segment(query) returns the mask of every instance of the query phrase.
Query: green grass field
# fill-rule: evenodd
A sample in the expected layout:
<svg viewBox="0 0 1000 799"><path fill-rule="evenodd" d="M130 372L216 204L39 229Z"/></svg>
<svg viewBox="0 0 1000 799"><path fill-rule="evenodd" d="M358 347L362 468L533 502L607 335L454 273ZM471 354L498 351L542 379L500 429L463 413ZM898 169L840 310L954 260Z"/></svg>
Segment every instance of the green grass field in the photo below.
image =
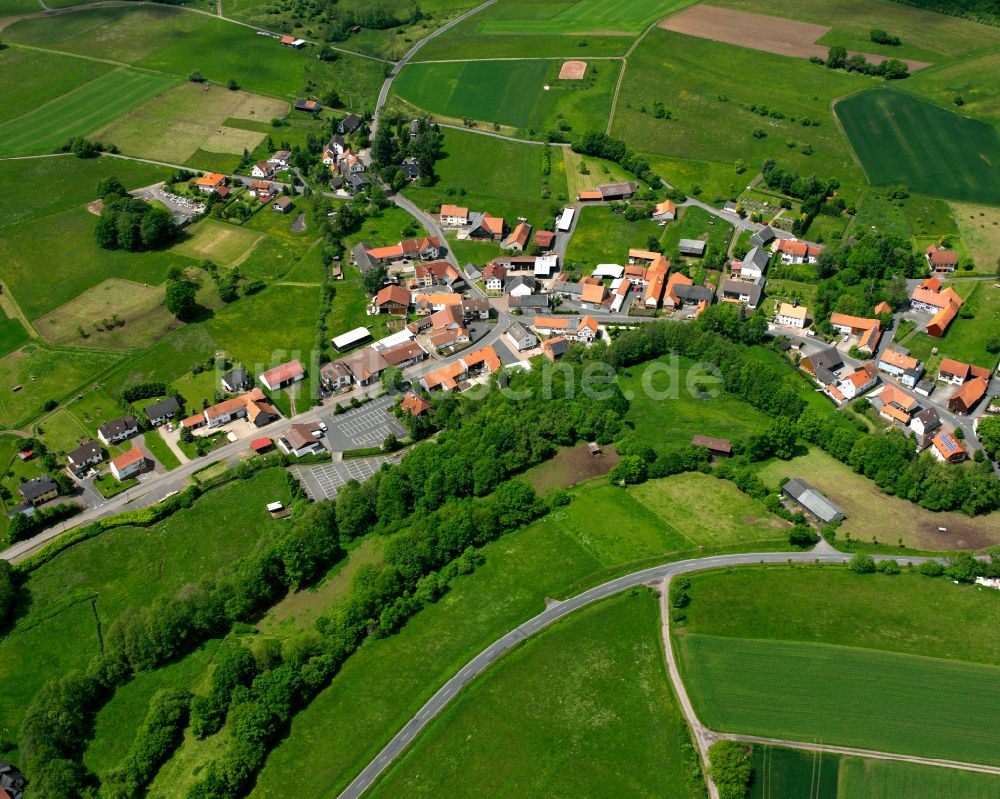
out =
<svg viewBox="0 0 1000 799"><path fill-rule="evenodd" d="M587 274L598 264L605 263L626 264L629 248L647 249L647 239L652 236L661 241L665 230L649 218L632 222L626 220L623 214L615 214L608 207L594 205L581 208L576 226L566 252L565 262Z"/></svg>
<svg viewBox="0 0 1000 799"><path fill-rule="evenodd" d="M683 535L691 535L695 544L712 545L713 539L699 540L696 526L680 534L672 517L669 526L631 494L599 480L574 488L576 500L541 520L486 547L486 563L473 574L458 579L445 597L410 620L397 636L368 643L348 661L330 685L296 718L289 736L272 752L253 792L254 799L329 795L346 785L435 690L467 661L469 656L542 609L545 597L564 598L620 573L662 561L691 546ZM674 478L649 484L671 492ZM319 757L326 765L322 770L305 767ZM736 546L738 534L728 542ZM695 515L687 507L681 513Z"/></svg>
<svg viewBox="0 0 1000 799"><path fill-rule="evenodd" d="M852 230L859 233L873 227L886 234L901 236L905 238L954 236L960 232L956 222L957 213L944 201L936 198L914 195L902 200L889 199L883 192L876 188L866 189L858 207ZM967 206L971 215L994 210L978 206ZM987 257L984 253L981 259L985 262Z"/></svg>
<svg viewBox="0 0 1000 799"><path fill-rule="evenodd" d="M991 591L911 574L862 579L844 569L832 566L818 569L752 568L692 575L686 631L724 637L742 637L761 640L789 640L885 650L914 656L933 652L936 657L1000 666L1000 644L988 635L1000 620L1000 598Z"/></svg>
<svg viewBox="0 0 1000 799"><path fill-rule="evenodd" d="M792 568L782 566L709 572L691 575L686 624L676 630L687 684L700 716L710 728L785 738L996 764L996 742L1000 730L987 686L1000 672L1000 645L989 636L1000 618L1000 598L993 591L910 574L860 577L840 567ZM882 707L886 712L871 713L872 707Z"/></svg>
<svg viewBox="0 0 1000 799"><path fill-rule="evenodd" d="M550 175L542 174L542 147L511 142L467 132L445 129L444 134L444 156L435 166L439 179L434 187L412 186L404 189L404 194L424 209L444 202L459 204L503 216L509 223L519 216L526 216L532 224L541 224L559 205L559 197L566 197L566 182L564 165L558 151L552 152L552 166ZM455 190L455 195L448 195L448 189Z"/></svg>
<svg viewBox="0 0 1000 799"><path fill-rule="evenodd" d="M621 1L584 0L575 3L557 2L532 2L524 0L503 0L475 15L424 46L418 53L418 60L520 57L556 57L575 58L621 56L627 51L635 36L654 21L691 4L690 0L642 0L631 4Z"/></svg>
<svg viewBox="0 0 1000 799"><path fill-rule="evenodd" d="M965 799L996 799L1000 794L1000 778L994 775L896 762L855 758L844 758L840 768L840 778L837 799L937 799L944 797L961 797Z"/></svg>
<svg viewBox="0 0 1000 799"><path fill-rule="evenodd" d="M626 419L634 428L634 438L661 452L689 444L692 436L697 434L734 438L750 435L769 423L769 417L730 395L720 391L714 399L698 399L692 391L698 383L704 383L707 389L717 385L709 375L688 359L678 358L676 362L667 359L619 371L619 384L631 403Z"/></svg>
<svg viewBox="0 0 1000 799"><path fill-rule="evenodd" d="M134 350L155 341L182 324L165 306L165 292L164 287L114 279L108 279L82 293L69 302L35 321L35 327L43 338L52 344L90 348ZM113 325L111 318L113 314L118 316L120 325Z"/></svg>
<svg viewBox="0 0 1000 799"><path fill-rule="evenodd" d="M687 633L678 637L684 678L698 716L709 728L802 741L820 741L878 750L993 764L1000 762L997 745L1000 740L999 701L991 687L1000 677L999 667L849 647L793 641L762 641Z"/></svg>
<svg viewBox="0 0 1000 799"><path fill-rule="evenodd" d="M479 27L480 32L491 34L532 35L639 33L652 22L690 4L689 0L583 0L571 3L554 2L539 4L521 1L502 4L494 14L485 17Z"/></svg>
<svg viewBox="0 0 1000 799"><path fill-rule="evenodd" d="M0 124L0 155L18 155L50 152L73 136L89 136L104 127L111 121L152 99L175 83L175 78L127 69L119 69L100 76L20 116Z"/></svg>
<svg viewBox="0 0 1000 799"><path fill-rule="evenodd" d="M46 401L62 399L120 361L121 355L117 353L59 349L50 349L35 343L30 343L0 360L0 425L13 429L39 415ZM15 386L22 386L18 392L11 392Z"/></svg>
<svg viewBox="0 0 1000 799"><path fill-rule="evenodd" d="M126 154L176 163L187 163L198 153L207 166L221 170L222 166L216 166L215 157L234 156L237 162L244 151L254 152L267 135L259 131L227 126L226 121L231 118L271 121L285 116L289 108L288 102L241 91L230 91L222 87L186 82L174 87L128 114L121 116L96 134L101 140L113 142Z"/></svg>
<svg viewBox="0 0 1000 799"><path fill-rule="evenodd" d="M252 28L235 25L206 15L192 13L167 6L101 8L55 17L18 22L4 30L4 38L9 41L93 57L109 59L185 77L196 68L208 79L225 85L231 77L244 89L281 97L290 97L301 90L306 63L315 54L283 47L274 39L257 36Z"/></svg>
<svg viewBox="0 0 1000 799"><path fill-rule="evenodd" d="M110 65L44 52L12 47L0 49L0 93L4 98L3 106L0 110L0 124L25 114L105 74L114 68ZM31 74L31 80L25 80L23 76Z"/></svg>
<svg viewBox="0 0 1000 799"><path fill-rule="evenodd" d="M977 58L966 58L944 66L915 75L908 89L919 93L944 107L955 108L955 98L962 98L961 113L996 125L1000 120L1000 55L991 48ZM996 29L987 28L990 32Z"/></svg>
<svg viewBox="0 0 1000 799"><path fill-rule="evenodd" d="M206 259L223 266L229 265L247 255L251 248L257 245L262 237L251 230L212 219L205 219L186 229L184 237L172 247L172 251L200 261ZM270 209L264 209L262 213L267 214Z"/></svg>
<svg viewBox="0 0 1000 799"><path fill-rule="evenodd" d="M460 695L380 780L372 794L377 797L448 795L478 797L485 792L496 797L614 795L679 797L689 795L682 747L691 739L669 688L659 636L659 603L651 591L636 591L579 611L511 653Z"/></svg>
<svg viewBox="0 0 1000 799"><path fill-rule="evenodd" d="M0 358L13 352L29 341L30 337L24 327L19 320L4 317L0 323ZM3 316L2 311L0 311L0 316Z"/></svg>
<svg viewBox="0 0 1000 799"><path fill-rule="evenodd" d="M848 188L865 182L829 111L831 100L872 85L870 78L824 69L805 61L657 29L650 32L628 59L611 133L649 153L684 159L714 162L730 169L738 158L747 164L747 172L724 182L745 186L764 160L772 157L784 166L808 175L836 177ZM763 105L785 116L782 120L751 111L749 105ZM673 118L656 119L653 103L662 102ZM818 126L802 126L803 117L820 122ZM751 134L758 128L767 135L757 139ZM810 156L802 151L806 143L814 149ZM707 186L711 198L720 189Z"/></svg>
<svg viewBox="0 0 1000 799"><path fill-rule="evenodd" d="M211 319L205 323L205 329L219 345L256 374L259 370L294 357L300 358L304 364L308 363L312 349L314 330L319 309L320 287L280 286L271 287L222 309Z"/></svg>
<svg viewBox="0 0 1000 799"><path fill-rule="evenodd" d="M85 665L99 647L95 612L104 628L129 607L143 607L159 596L170 595L187 585L231 569L232 564L263 545L286 521L273 521L263 505L272 499L290 501L284 471L277 468L260 473L247 481L238 481L210 492L195 504L151 528L118 527L71 548L29 575L26 589L31 604L0 644L0 725L15 732L29 698L48 678ZM134 726L142 716L142 712L128 721ZM45 658L38 658L39 651L48 653Z"/></svg>
<svg viewBox="0 0 1000 799"><path fill-rule="evenodd" d="M918 193L951 199L990 204L1000 204L1000 134L990 125L951 112L904 92L889 90L862 92L836 103L836 113L872 184L878 186L901 184Z"/></svg>
<svg viewBox="0 0 1000 799"><path fill-rule="evenodd" d="M170 251L129 253L119 250L101 250L96 244L94 233L97 217L84 209L72 209L29 221L7 230L0 240L0 256L4 262L3 277L14 297L28 318L34 320L70 301L89 289L110 278L120 278L140 283L158 284L163 283L170 265L189 266L196 262ZM37 279L38 263L45 263L47 280L43 282Z"/></svg>
<svg viewBox="0 0 1000 799"><path fill-rule="evenodd" d="M734 546L752 548L756 545L787 544L787 523L769 513L760 502L739 491L733 483L697 473L689 473L664 481L652 481L628 488L631 496L659 517L664 524L677 531L695 547L704 546L711 548ZM596 507L594 513L602 513Z"/></svg>
<svg viewBox="0 0 1000 799"><path fill-rule="evenodd" d="M394 89L402 99L428 112L460 120L468 118L507 125L527 131L528 136L542 137L543 132L556 128L560 115L570 128L572 136L589 130L602 130L607 124L612 95L620 68L617 62L590 62L584 80L558 80L561 62L541 60L414 63L403 70Z"/></svg>
<svg viewBox="0 0 1000 799"><path fill-rule="evenodd" d="M753 776L748 799L838 799L838 772L841 760L839 756L763 745L754 745L752 750Z"/></svg>
<svg viewBox="0 0 1000 799"><path fill-rule="evenodd" d="M96 186L102 178L111 175L119 177L129 189L152 184L169 176L169 170L149 164L110 158L80 159L69 155L60 157L23 160L0 161L0 183L7 185L33 185L55 187L53 191L9 192L0 194L0 231L37 217L81 206L96 199Z"/></svg>

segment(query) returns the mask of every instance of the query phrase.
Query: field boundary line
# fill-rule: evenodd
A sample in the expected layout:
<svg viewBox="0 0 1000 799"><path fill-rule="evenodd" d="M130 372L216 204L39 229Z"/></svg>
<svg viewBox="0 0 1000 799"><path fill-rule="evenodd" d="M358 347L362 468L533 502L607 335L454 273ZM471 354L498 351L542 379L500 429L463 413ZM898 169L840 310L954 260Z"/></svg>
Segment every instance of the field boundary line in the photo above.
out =
<svg viewBox="0 0 1000 799"><path fill-rule="evenodd" d="M869 188L874 185L871 180L860 159L836 112L836 106L840 102L870 89L869 87L833 99L830 104L830 111L842 139L845 143L852 159L859 168L867 181Z"/></svg>
<svg viewBox="0 0 1000 799"><path fill-rule="evenodd" d="M557 61L578 60L566 56L525 56L521 57L491 57L460 59L431 59L411 62L415 65L420 64L457 63L482 62L507 61L529 61L550 60ZM592 61L599 61L622 60L626 56L594 56L592 57L581 57L579 60Z"/></svg>
<svg viewBox="0 0 1000 799"><path fill-rule="evenodd" d="M996 766L945 759L931 758L882 751L832 745L820 743L813 743L741 734L709 732L714 740L730 740L740 742L775 746L822 753L827 753L878 760L893 761L995 775L1000 776L1000 766Z"/></svg>
<svg viewBox="0 0 1000 799"><path fill-rule="evenodd" d="M689 697L679 670L677 659L673 650L673 644L670 629L670 606L669 601L670 585L673 575L668 574L662 580L659 591L661 634L665 664L673 690L699 754L702 764L703 777L708 790L710 799L720 799L719 791L711 776L709 750L711 743L710 733L697 716Z"/></svg>

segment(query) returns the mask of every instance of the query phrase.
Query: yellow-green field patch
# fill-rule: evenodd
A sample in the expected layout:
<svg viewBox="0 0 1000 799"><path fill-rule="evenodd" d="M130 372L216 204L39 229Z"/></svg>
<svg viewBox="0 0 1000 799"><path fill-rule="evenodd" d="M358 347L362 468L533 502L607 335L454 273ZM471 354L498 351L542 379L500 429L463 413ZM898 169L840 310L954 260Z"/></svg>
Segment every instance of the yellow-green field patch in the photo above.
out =
<svg viewBox="0 0 1000 799"><path fill-rule="evenodd" d="M205 84L185 83L167 92L98 132L98 138L114 142L125 154L183 163L199 150L224 153L242 153L243 149L253 150L264 138L264 133L227 127L223 123L229 118L239 118L265 121L286 115L289 107L287 102Z"/></svg>
<svg viewBox="0 0 1000 799"><path fill-rule="evenodd" d="M220 265L228 265L242 258L262 239L263 235L232 225L209 219L194 224L186 233L185 238L172 248L176 252L200 260L208 259Z"/></svg>
<svg viewBox="0 0 1000 799"><path fill-rule="evenodd" d="M142 348L155 341L180 324L164 305L164 289L159 286L111 278L84 292L72 300L37 320L34 325L41 335L51 343L121 349Z"/></svg>
<svg viewBox="0 0 1000 799"><path fill-rule="evenodd" d="M836 534L870 542L875 535L881 543L894 545L900 541L909 548L940 551L964 549L981 549L1000 544L1000 512L972 517L956 512L933 512L900 498L883 494L874 483L819 449L812 448L808 454L788 461L775 460L761 469L760 475L766 484L776 486L783 477L805 479L839 506L847 516ZM947 528L946 534L939 531L940 527Z"/></svg>
<svg viewBox="0 0 1000 799"><path fill-rule="evenodd" d="M690 473L663 480L654 480L628 488L631 496L694 544L701 546L722 547L774 540L784 541L789 524L768 512L762 503L739 491L732 482L718 479L698 473Z"/></svg>
<svg viewBox="0 0 1000 799"><path fill-rule="evenodd" d="M992 271L997 264L997 258L1000 254L1000 208L953 202L949 203L963 242L968 253L974 261L978 270Z"/></svg>

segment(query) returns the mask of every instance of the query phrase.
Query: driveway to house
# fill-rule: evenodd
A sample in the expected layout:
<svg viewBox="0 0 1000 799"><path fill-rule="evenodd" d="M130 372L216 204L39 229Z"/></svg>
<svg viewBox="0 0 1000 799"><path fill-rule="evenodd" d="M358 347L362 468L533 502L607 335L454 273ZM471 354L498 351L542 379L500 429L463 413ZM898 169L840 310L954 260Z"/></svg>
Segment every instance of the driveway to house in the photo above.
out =
<svg viewBox="0 0 1000 799"><path fill-rule="evenodd" d="M338 799L357 799L372 785L383 771L398 758L414 739L448 704L465 686L522 641L576 610L636 586L661 583L676 575L702 570L765 563L785 563L789 562L843 564L850 560L850 554L814 552L773 552L724 555L678 561L627 574L560 602L554 602L539 614L510 631L474 657L439 689L402 728L340 795ZM933 558L914 557L896 560L918 564ZM881 753L883 757L898 758L890 753ZM890 557L875 555L876 561ZM900 755L898 759L911 759Z"/></svg>

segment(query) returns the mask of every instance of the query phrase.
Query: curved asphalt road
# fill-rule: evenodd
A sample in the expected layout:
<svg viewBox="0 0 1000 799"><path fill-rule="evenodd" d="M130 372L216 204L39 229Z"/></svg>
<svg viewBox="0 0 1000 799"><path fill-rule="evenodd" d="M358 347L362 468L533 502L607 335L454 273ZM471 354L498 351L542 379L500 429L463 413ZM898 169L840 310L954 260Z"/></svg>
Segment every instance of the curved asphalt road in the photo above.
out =
<svg viewBox="0 0 1000 799"><path fill-rule="evenodd" d="M379 93L370 128L370 138L374 141L377 130L379 117L383 109L395 78L421 47L429 41L437 37L451 28L495 3L497 0L485 0L487 1L464 13L432 32L427 36L414 44L393 67L383 84Z"/></svg>
<svg viewBox="0 0 1000 799"><path fill-rule="evenodd" d="M814 552L777 552L733 554L677 561L625 575L590 589L578 595L553 605L509 632L478 654L438 690L340 795L338 799L358 799L434 717L438 715L457 693L482 672L522 641L575 610L633 587L659 581L679 574L707 569L763 563L784 563L789 562L838 564L847 562L852 556L844 553L819 553ZM913 557L900 560L919 563L930 559ZM890 556L875 556L876 560Z"/></svg>

